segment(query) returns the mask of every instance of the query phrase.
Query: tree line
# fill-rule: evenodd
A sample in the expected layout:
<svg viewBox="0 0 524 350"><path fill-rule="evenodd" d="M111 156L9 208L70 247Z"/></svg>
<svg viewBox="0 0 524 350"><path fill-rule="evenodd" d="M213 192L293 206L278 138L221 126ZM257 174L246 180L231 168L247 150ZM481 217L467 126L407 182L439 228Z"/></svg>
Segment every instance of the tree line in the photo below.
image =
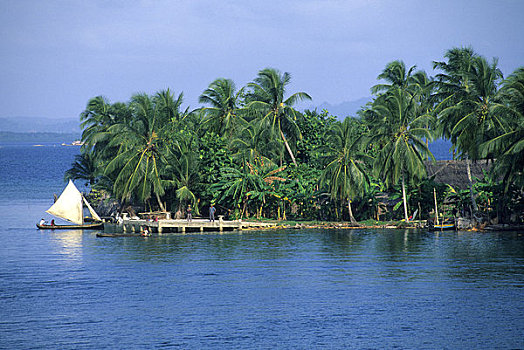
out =
<svg viewBox="0 0 524 350"><path fill-rule="evenodd" d="M152 94L134 94L128 102L111 103L101 95L90 99L80 117L84 145L65 178L87 180L92 189L105 192L120 202L122 208L128 205L140 206L148 211L158 210L180 212L190 203L196 211L215 203L219 212L232 218L254 217L258 218L327 220L408 219L417 208L423 216L429 215L433 196L448 203L451 211L470 216L481 215L508 220L511 213L522 213L524 181L524 67L520 67L504 80L496 59L489 61L469 47L448 49L442 61L432 62L437 74L432 76L399 60L389 63L378 76L379 83L371 88L373 99L354 116L340 121L326 111L296 111L297 102L312 99L306 92L287 92L292 76L272 68L262 69L251 82L238 90L232 80L223 78L213 81L198 98L202 106L194 110L182 109L183 93L177 95L168 89ZM428 178L425 164L434 160L427 143L439 138L451 140L454 157L465 161L470 175L470 163L485 159L492 161L491 172L476 182L469 176L469 189L459 190ZM397 204L380 218L384 195Z"/></svg>

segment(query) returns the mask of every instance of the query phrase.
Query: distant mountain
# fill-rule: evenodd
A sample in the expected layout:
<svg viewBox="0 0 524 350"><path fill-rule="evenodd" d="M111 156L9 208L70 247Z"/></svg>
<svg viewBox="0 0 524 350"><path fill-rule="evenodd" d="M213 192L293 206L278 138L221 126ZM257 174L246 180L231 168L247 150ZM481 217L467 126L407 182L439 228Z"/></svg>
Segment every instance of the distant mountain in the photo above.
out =
<svg viewBox="0 0 524 350"><path fill-rule="evenodd" d="M76 140L80 139L80 133L56 133L48 132L28 133L30 132L22 133L0 131L0 142L10 143L27 142L37 143L44 142L56 142L69 144Z"/></svg>
<svg viewBox="0 0 524 350"><path fill-rule="evenodd" d="M27 117L5 117L0 119L0 131L6 132L23 133L61 133L80 134L81 130L79 125L80 123L78 119L70 119L64 118L58 119Z"/></svg>
<svg viewBox="0 0 524 350"><path fill-rule="evenodd" d="M327 102L324 102L317 106L311 105L304 107L304 109L314 110L315 108L319 113L324 109L328 111L330 115L336 116L340 120L341 120L348 116L356 117L357 110L358 111L369 102L371 101L372 97L364 97L359 99L351 101L345 101L338 104L331 104Z"/></svg>

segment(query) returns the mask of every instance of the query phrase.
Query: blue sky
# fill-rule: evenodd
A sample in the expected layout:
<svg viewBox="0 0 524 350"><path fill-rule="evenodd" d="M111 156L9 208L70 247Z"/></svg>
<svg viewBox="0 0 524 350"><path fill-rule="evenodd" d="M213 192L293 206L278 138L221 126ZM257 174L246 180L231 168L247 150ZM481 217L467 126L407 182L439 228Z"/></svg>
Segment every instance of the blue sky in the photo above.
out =
<svg viewBox="0 0 524 350"><path fill-rule="evenodd" d="M305 91L312 95L314 106L327 102L333 104L369 96L369 88L376 83L376 77L388 62L401 58L408 66L415 65L433 75L431 61L443 59L444 51L457 46L470 46L487 58L498 57L500 66L505 76L524 64L524 0L473 1L393 1L283 0L279 1L145 0L88 1L80 0L0 0L0 71L1 79L0 102L0 117L24 116L54 118L77 118L89 98L102 94L112 102L127 101L134 92L152 93L168 87L176 93L184 92L184 107L197 108L199 95L215 78L232 78L239 88L253 79L259 70L270 66L291 73L293 80L288 92Z"/></svg>

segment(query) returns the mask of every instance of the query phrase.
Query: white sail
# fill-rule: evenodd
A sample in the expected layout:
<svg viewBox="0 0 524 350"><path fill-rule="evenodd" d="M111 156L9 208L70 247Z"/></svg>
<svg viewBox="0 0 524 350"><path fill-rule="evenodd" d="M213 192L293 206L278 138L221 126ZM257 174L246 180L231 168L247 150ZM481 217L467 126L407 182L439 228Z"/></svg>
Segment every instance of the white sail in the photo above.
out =
<svg viewBox="0 0 524 350"><path fill-rule="evenodd" d="M83 196L82 197L82 198L91 215L94 219L98 221L102 221L102 220L99 216L94 210Z"/></svg>
<svg viewBox="0 0 524 350"><path fill-rule="evenodd" d="M55 203L45 212L61 218L80 225L83 224L83 219L82 196L74 184L70 179L69 183Z"/></svg>

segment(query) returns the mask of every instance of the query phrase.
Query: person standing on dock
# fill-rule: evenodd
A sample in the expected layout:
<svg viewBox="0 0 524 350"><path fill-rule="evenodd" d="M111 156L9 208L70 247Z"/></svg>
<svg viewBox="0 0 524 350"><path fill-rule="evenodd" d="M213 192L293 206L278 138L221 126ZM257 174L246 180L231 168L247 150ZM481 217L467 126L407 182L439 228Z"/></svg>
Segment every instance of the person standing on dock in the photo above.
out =
<svg viewBox="0 0 524 350"><path fill-rule="evenodd" d="M191 205L188 205L187 212L187 220L188 222L192 221L192 210Z"/></svg>
<svg viewBox="0 0 524 350"><path fill-rule="evenodd" d="M215 214L216 208L215 208L213 203L211 203L211 205L209 209L209 221L215 222Z"/></svg>

